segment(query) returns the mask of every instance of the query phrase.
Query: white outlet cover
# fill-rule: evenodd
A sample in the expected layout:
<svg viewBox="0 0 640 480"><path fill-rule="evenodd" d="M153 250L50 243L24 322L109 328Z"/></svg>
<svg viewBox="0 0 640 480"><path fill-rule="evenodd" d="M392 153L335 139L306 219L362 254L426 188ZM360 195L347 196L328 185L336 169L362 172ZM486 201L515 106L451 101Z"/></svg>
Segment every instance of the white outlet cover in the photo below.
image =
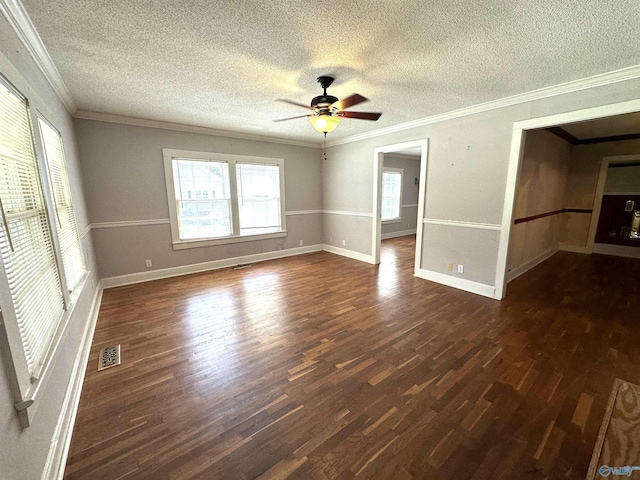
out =
<svg viewBox="0 0 640 480"><path fill-rule="evenodd" d="M458 265L458 273L464 273L464 266L462 265Z"/></svg>

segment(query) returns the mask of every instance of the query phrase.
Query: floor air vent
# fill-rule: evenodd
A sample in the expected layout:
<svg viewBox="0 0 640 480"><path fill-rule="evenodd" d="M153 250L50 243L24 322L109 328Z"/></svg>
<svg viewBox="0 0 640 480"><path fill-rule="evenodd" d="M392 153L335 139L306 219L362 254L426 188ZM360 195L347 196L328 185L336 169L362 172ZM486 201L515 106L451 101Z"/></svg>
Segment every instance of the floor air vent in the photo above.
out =
<svg viewBox="0 0 640 480"><path fill-rule="evenodd" d="M118 345L104 348L100 351L98 365L98 371L99 371L122 364L121 363L121 347L118 343Z"/></svg>

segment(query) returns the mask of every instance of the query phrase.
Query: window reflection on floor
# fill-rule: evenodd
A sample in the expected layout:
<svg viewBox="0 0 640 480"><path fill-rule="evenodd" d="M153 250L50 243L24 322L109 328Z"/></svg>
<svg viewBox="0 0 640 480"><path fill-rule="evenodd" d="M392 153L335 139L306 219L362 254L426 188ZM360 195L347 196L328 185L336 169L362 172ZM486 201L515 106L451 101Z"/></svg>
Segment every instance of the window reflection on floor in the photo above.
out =
<svg viewBox="0 0 640 480"><path fill-rule="evenodd" d="M411 235L397 239L383 240L381 243L381 250L377 281L378 293L381 298L389 298L397 293L396 288L399 283L400 277L406 275L413 275L412 264L407 264L406 259L404 262L400 259L411 257L406 253L415 251L415 236Z"/></svg>

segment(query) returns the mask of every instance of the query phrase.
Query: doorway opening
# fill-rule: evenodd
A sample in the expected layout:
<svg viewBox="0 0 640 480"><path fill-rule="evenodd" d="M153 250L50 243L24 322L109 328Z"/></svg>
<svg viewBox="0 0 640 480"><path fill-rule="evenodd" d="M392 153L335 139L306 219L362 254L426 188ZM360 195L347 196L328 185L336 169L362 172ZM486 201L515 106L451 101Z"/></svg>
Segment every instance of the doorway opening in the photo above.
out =
<svg viewBox="0 0 640 480"><path fill-rule="evenodd" d="M414 141L380 147L374 150L372 245L373 264L380 264L381 239L397 237L404 235L416 235L415 261L415 270L421 265L422 226L424 215L427 169L428 139Z"/></svg>
<svg viewBox="0 0 640 480"><path fill-rule="evenodd" d="M640 100L626 102L514 123L496 278L496 298L505 298L507 282L542 262L559 250L591 254L594 250L594 242L609 163L638 162L640 151L640 113ZM623 128L632 129L622 135ZM619 131L606 133L606 129ZM615 153L634 154L620 156Z"/></svg>

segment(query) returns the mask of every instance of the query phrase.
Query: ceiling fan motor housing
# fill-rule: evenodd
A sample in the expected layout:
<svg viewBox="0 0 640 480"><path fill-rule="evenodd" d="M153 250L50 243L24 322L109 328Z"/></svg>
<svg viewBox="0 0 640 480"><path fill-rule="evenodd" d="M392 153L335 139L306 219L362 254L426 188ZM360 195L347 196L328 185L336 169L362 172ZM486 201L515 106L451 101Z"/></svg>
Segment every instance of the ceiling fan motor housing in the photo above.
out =
<svg viewBox="0 0 640 480"><path fill-rule="evenodd" d="M324 91L322 95L317 96L312 99L311 104L311 108L318 109L318 113L323 114L329 114L329 106L338 101L337 97L331 95L327 95L326 89L334 82L334 78L329 76L319 76L316 81L320 84Z"/></svg>
<svg viewBox="0 0 640 480"><path fill-rule="evenodd" d="M311 107L313 108L324 109L322 108L328 109L329 106L338 101L337 97L330 95L321 95L313 98L311 102Z"/></svg>

